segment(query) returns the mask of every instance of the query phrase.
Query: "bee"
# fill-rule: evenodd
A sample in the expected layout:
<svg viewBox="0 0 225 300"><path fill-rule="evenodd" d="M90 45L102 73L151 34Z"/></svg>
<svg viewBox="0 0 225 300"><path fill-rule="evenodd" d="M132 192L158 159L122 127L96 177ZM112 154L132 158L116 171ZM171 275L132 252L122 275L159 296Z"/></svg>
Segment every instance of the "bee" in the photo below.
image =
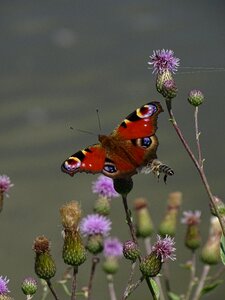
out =
<svg viewBox="0 0 225 300"><path fill-rule="evenodd" d="M144 167L142 168L141 173L145 173L146 174L152 172L153 172L153 174L157 176L158 180L159 180L161 174L165 174L164 175L163 179L166 184L167 178L169 176L175 175L173 169L168 166L160 161L156 159L155 159L150 162Z"/></svg>

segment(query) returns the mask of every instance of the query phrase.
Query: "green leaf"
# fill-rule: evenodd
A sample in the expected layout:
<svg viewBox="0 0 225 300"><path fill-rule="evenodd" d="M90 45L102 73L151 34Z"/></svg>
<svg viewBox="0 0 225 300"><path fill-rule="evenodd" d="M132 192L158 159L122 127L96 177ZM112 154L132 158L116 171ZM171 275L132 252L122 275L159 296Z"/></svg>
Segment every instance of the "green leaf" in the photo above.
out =
<svg viewBox="0 0 225 300"><path fill-rule="evenodd" d="M174 293L170 292L168 292L168 296L170 300L180 300L181 299L180 296Z"/></svg>
<svg viewBox="0 0 225 300"><path fill-rule="evenodd" d="M159 298L160 300L160 293L158 285L155 281L154 279L150 278L150 281L153 288L155 294L158 300Z"/></svg>
<svg viewBox="0 0 225 300"><path fill-rule="evenodd" d="M223 280L218 280L210 284L204 286L201 292L201 295L203 295L212 291L213 290L222 283L223 283Z"/></svg>
<svg viewBox="0 0 225 300"><path fill-rule="evenodd" d="M225 265L225 239L224 235L222 235L220 243L220 253L221 259L223 264Z"/></svg>

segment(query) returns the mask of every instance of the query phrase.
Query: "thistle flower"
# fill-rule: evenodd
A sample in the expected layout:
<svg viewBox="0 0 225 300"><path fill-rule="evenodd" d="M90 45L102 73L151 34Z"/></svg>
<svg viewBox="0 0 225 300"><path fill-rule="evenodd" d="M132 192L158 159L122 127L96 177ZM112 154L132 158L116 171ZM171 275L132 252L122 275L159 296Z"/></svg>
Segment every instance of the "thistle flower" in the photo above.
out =
<svg viewBox="0 0 225 300"><path fill-rule="evenodd" d="M136 214L136 233L138 237L146 238L147 237L152 235L153 231L153 224L149 211L147 203L147 200L144 198L137 198L134 202L134 206Z"/></svg>
<svg viewBox="0 0 225 300"><path fill-rule="evenodd" d="M191 90L188 96L188 100L190 104L196 107L197 107L202 104L204 100L204 96L202 92L200 90L194 89L195 90Z"/></svg>
<svg viewBox="0 0 225 300"><path fill-rule="evenodd" d="M170 235L170 236L174 236L176 231L177 217L178 213L182 200L182 193L180 192L174 192L169 194L168 201L167 209L164 217L159 227L159 234L163 236Z"/></svg>
<svg viewBox="0 0 225 300"><path fill-rule="evenodd" d="M177 250L173 247L174 245L174 239L168 236L164 237L166 238L161 238L158 234L157 238L157 242L153 245L152 250L152 252L143 259L140 264L140 269L143 275L147 277L154 277L160 272L162 265L163 262L167 259L175 260L175 256L174 251Z"/></svg>
<svg viewBox="0 0 225 300"><path fill-rule="evenodd" d="M191 225L196 225L200 223L201 211L197 211L199 210L195 211L184 211L183 214L183 218L181 218L181 222L182 224Z"/></svg>
<svg viewBox="0 0 225 300"><path fill-rule="evenodd" d="M35 294L37 290L37 282L34 278L30 277L28 277L24 279L22 283L21 288L23 292L25 295L29 295L31 296Z"/></svg>
<svg viewBox="0 0 225 300"><path fill-rule="evenodd" d="M0 295L5 295L10 292L7 285L9 281L5 275L4 279L3 276L0 276Z"/></svg>
<svg viewBox="0 0 225 300"><path fill-rule="evenodd" d="M119 267L118 258L122 256L123 252L123 247L121 242L116 238L109 238L104 241L104 251L105 261L103 264L103 270L108 274L114 274L118 271Z"/></svg>
<svg viewBox="0 0 225 300"><path fill-rule="evenodd" d="M117 192L115 190L113 184L113 180L110 178L106 176L102 175L100 175L97 180L92 183L92 191L93 193L97 193L100 197L101 196L108 198L114 198L119 196Z"/></svg>
<svg viewBox="0 0 225 300"><path fill-rule="evenodd" d="M12 184L10 178L6 175L0 175L0 212L1 212L3 208L3 204L4 194L8 197L8 194L7 194L9 190L14 184Z"/></svg>
<svg viewBox="0 0 225 300"><path fill-rule="evenodd" d="M111 221L107 218L104 216L97 214L91 214L81 220L80 226L80 230L83 236L100 235L104 236L104 237L108 236L109 233L111 229Z"/></svg>
<svg viewBox="0 0 225 300"><path fill-rule="evenodd" d="M110 237L104 241L104 256L107 257L121 257L123 254L123 246L121 242L120 242L118 238L114 238Z"/></svg>
<svg viewBox="0 0 225 300"><path fill-rule="evenodd" d="M33 246L33 250L34 250L36 254L35 261L35 272L39 278L46 280L50 280L54 276L56 272L56 268L55 263L50 253L50 243L48 239L44 236L38 236L35 240Z"/></svg>
<svg viewBox="0 0 225 300"><path fill-rule="evenodd" d="M8 196L7 193L8 193L10 188L15 185L13 183L12 185L10 178L6 175L0 175L0 193L6 193L7 197Z"/></svg>
<svg viewBox="0 0 225 300"><path fill-rule="evenodd" d="M72 229L77 230L78 226L81 216L81 209L79 203L75 201L72 201L64 205L60 208L61 219L63 227L68 229L68 228Z"/></svg>
<svg viewBox="0 0 225 300"><path fill-rule="evenodd" d="M174 73L176 72L178 68L180 63L180 59L175 57L174 56L174 52L171 50L167 50L164 49L160 50L154 50L152 55L150 57L150 61L147 63L153 67L153 74L161 74L165 71L168 71Z"/></svg>
<svg viewBox="0 0 225 300"><path fill-rule="evenodd" d="M152 251L156 253L157 257L161 258L162 263L163 262L168 259L171 259L173 262L176 258L174 253L176 249L177 248L173 247L175 243L174 240L174 239L167 235L165 236L167 237L163 238L159 235L157 235L157 242L153 245L152 250Z"/></svg>

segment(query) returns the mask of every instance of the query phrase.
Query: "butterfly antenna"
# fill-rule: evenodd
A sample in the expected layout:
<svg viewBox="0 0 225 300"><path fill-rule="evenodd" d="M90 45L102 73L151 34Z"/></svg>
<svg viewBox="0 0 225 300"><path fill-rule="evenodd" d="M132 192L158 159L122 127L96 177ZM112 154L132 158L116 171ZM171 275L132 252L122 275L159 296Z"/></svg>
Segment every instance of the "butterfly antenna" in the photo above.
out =
<svg viewBox="0 0 225 300"><path fill-rule="evenodd" d="M96 109L97 119L98 119L99 131L101 132L102 131L101 124L100 120L99 111L100 110Z"/></svg>
<svg viewBox="0 0 225 300"><path fill-rule="evenodd" d="M88 131L80 129L77 128L76 130L83 133L94 135L97 135L95 133ZM74 127L70 126L69 125L69 129L74 130Z"/></svg>

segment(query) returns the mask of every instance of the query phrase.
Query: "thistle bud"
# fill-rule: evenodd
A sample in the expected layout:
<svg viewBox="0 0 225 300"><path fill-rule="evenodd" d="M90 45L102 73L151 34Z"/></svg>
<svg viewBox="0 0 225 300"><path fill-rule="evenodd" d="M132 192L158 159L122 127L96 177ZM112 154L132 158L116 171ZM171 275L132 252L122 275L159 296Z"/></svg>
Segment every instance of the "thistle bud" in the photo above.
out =
<svg viewBox="0 0 225 300"><path fill-rule="evenodd" d="M34 250L36 254L35 261L35 272L39 278L43 279L48 280L54 276L56 272L56 268L55 263L50 253L50 244L47 238L43 236L40 236L36 238L34 242L33 249Z"/></svg>
<svg viewBox="0 0 225 300"><path fill-rule="evenodd" d="M188 100L190 104L196 107L197 107L202 104L204 100L204 96L202 92L199 90L193 89L195 90L191 90L188 96Z"/></svg>
<svg viewBox="0 0 225 300"><path fill-rule="evenodd" d="M171 99L177 96L177 94L178 90L175 82L172 78L171 80L168 80L164 81L162 88L162 94L165 98L170 99Z"/></svg>
<svg viewBox="0 0 225 300"><path fill-rule="evenodd" d="M31 296L35 294L37 290L37 283L35 279L30 277L27 278L26 277L22 283L21 288L24 294L27 295Z"/></svg>
<svg viewBox="0 0 225 300"><path fill-rule="evenodd" d="M220 217L222 223L225 229L225 205L223 201L219 198L215 196L214 197L214 204L217 208L218 213ZM215 216L217 216L217 212L215 211L214 207L210 202L210 207L211 213Z"/></svg>
<svg viewBox="0 0 225 300"><path fill-rule="evenodd" d="M136 226L137 236L140 237L144 238L148 237L152 235L154 229L153 224L149 211L147 204L147 200L143 198L139 198L134 201L134 206L136 213Z"/></svg>
<svg viewBox="0 0 225 300"><path fill-rule="evenodd" d="M88 239L86 247L90 253L94 254L95 255L101 252L102 252L103 248L103 236L99 234L95 235L90 235L88 238Z"/></svg>
<svg viewBox="0 0 225 300"><path fill-rule="evenodd" d="M168 92L167 92L165 87L164 86L166 82L174 82L174 80L172 74L169 70L165 70L161 73L159 73L157 74L156 83L156 87L157 91L165 97L167 96Z"/></svg>
<svg viewBox="0 0 225 300"><path fill-rule="evenodd" d="M125 258L131 260L133 262L135 262L138 257L139 257L140 253L140 249L139 249L137 244L133 241L131 240L126 241L123 245L123 254Z"/></svg>
<svg viewBox="0 0 225 300"><path fill-rule="evenodd" d="M110 211L110 202L108 198L106 197L100 196L96 201L94 207L94 212L100 215L104 215L105 216L109 215Z"/></svg>
<svg viewBox="0 0 225 300"><path fill-rule="evenodd" d="M217 217L211 217L211 221L208 239L206 243L202 249L201 258L204 263L209 265L213 265L218 263L221 261L220 254L220 241L222 233L222 230L219 221Z"/></svg>
<svg viewBox="0 0 225 300"><path fill-rule="evenodd" d="M160 235L164 236L168 235L170 236L174 236L176 231L177 217L182 200L182 193L180 192L172 192L174 193L170 193L168 199L168 204L166 212L164 218L161 223L159 227L159 231Z"/></svg>
<svg viewBox="0 0 225 300"><path fill-rule="evenodd" d="M103 271L107 274L114 274L118 271L119 267L119 263L117 258L115 257L107 257L103 264Z"/></svg>
<svg viewBox="0 0 225 300"><path fill-rule="evenodd" d="M188 248L192 250L196 250L200 246L201 242L201 238L200 234L199 227L201 212L199 211L191 212L193 211L183 212L183 217L181 221L182 223L187 225L186 237L185 238L185 244Z"/></svg>
<svg viewBox="0 0 225 300"><path fill-rule="evenodd" d="M155 277L160 271L162 266L162 262L160 257L158 257L156 252L152 252L152 253L148 255L141 261L140 266L140 270L144 276L149 277Z"/></svg>
<svg viewBox="0 0 225 300"><path fill-rule="evenodd" d="M133 181L131 177L126 177L128 178L122 178L114 179L113 182L115 191L119 194L123 196L124 195L126 195L132 190L133 186Z"/></svg>
<svg viewBox="0 0 225 300"><path fill-rule="evenodd" d="M65 263L69 265L76 266L78 266L82 264L86 259L86 251L81 238L79 232L74 230L68 230L64 230L65 233L63 249L63 251L62 255Z"/></svg>

